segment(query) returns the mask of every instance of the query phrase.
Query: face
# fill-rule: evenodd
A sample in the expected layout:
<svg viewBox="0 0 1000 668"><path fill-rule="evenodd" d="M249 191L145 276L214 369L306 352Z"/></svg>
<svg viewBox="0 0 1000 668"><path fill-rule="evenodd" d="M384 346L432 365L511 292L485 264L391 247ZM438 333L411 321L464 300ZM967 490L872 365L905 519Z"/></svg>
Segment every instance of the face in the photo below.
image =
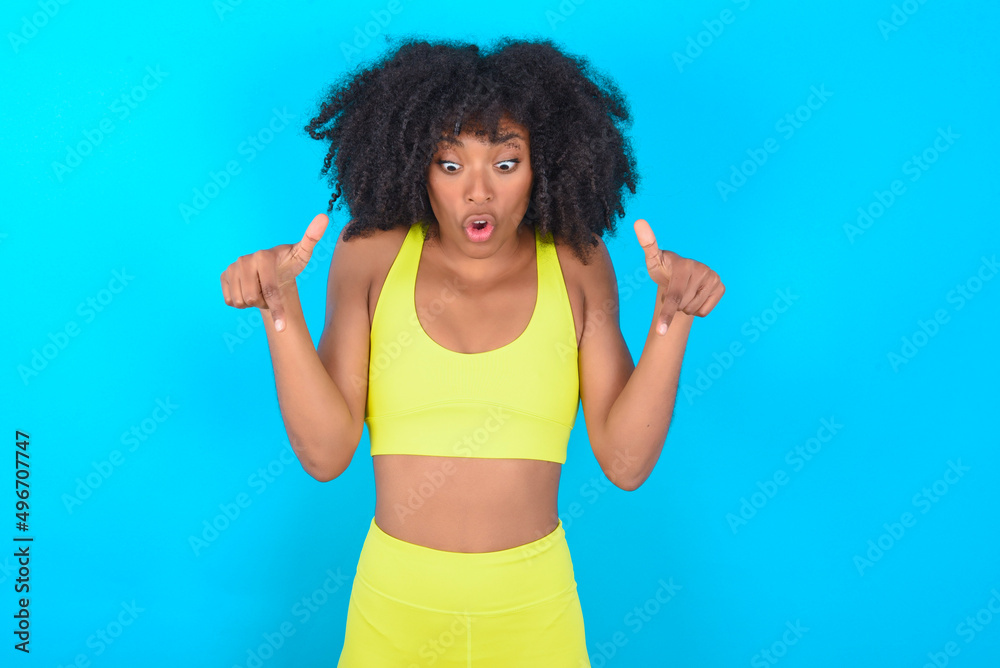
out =
<svg viewBox="0 0 1000 668"><path fill-rule="evenodd" d="M439 234L444 241L455 243L469 255L481 255L485 249L495 250L516 240L519 226L529 204L532 181L528 132L526 127L509 119L501 124L497 144L488 144L488 138L464 131L458 137L458 142L442 141L432 158L427 175L427 187L430 204L438 223ZM487 214L493 218L493 229L484 240L485 233L465 230L478 227L469 221L478 219L475 214Z"/></svg>

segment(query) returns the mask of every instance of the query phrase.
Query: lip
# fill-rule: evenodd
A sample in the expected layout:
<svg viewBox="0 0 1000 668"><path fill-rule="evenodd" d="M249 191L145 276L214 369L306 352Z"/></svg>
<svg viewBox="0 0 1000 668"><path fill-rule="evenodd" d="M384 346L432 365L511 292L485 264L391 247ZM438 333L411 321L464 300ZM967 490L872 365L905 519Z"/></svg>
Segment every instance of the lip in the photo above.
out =
<svg viewBox="0 0 1000 668"><path fill-rule="evenodd" d="M471 226L473 222L480 220L487 221L491 226L496 227L495 219L492 215L484 213L480 213L478 214L473 214L466 218L462 224L463 228L467 228Z"/></svg>

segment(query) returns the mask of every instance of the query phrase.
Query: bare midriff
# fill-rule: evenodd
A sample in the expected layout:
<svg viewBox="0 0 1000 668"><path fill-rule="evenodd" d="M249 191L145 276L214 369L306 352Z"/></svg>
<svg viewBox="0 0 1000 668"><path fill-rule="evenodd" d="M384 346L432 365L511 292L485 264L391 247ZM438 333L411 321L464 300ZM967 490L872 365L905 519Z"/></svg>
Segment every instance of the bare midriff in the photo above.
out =
<svg viewBox="0 0 1000 668"><path fill-rule="evenodd" d="M376 493L375 523L386 533L402 540L440 550L459 552L486 552L506 549L531 542L551 533L558 524L557 497L562 465L556 462L521 459L495 459L409 455L378 455L373 457Z"/></svg>

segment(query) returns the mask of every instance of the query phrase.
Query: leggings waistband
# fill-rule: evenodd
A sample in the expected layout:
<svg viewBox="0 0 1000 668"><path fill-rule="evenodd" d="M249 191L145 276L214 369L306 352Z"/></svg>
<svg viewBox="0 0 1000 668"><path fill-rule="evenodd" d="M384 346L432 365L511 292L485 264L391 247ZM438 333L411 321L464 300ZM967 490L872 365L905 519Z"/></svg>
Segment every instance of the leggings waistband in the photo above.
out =
<svg viewBox="0 0 1000 668"><path fill-rule="evenodd" d="M469 553L444 551L404 541L383 532L373 518L361 552L356 576L363 585L387 598L419 608L443 612L491 614L500 614L548 601L576 589L570 552L561 520L550 534L528 543L499 551Z"/></svg>

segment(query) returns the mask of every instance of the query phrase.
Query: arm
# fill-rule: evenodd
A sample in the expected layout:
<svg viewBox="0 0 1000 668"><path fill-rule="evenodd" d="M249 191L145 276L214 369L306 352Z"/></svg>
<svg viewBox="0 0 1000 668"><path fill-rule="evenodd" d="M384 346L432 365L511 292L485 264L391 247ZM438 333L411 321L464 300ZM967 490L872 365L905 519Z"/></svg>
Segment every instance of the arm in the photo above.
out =
<svg viewBox="0 0 1000 668"><path fill-rule="evenodd" d="M354 245L339 240L334 250L328 282L326 320L318 348L314 347L304 319L295 281L282 289L282 299L285 306L285 328L278 333L270 317L263 317L273 364L279 405L291 446L308 474L324 483L337 477L349 466L361 438L364 421L364 407L367 394L369 328L367 298L369 273L364 270L365 261Z"/></svg>
<svg viewBox="0 0 1000 668"><path fill-rule="evenodd" d="M650 231L646 241L647 268L658 285L656 298L657 316L653 318L638 365L634 365L620 329L618 291L612 262L605 245L600 241L596 261L584 271L585 323L580 348L581 397L585 419L593 450L600 466L611 482L623 490L634 491L647 479L659 458L672 418L682 361L694 315L706 315L720 298L724 288L716 275L705 266L675 255L672 280L663 278L657 266L659 250ZM655 328L664 318L671 323L665 334L658 333ZM675 313L669 313L671 305L683 307Z"/></svg>

